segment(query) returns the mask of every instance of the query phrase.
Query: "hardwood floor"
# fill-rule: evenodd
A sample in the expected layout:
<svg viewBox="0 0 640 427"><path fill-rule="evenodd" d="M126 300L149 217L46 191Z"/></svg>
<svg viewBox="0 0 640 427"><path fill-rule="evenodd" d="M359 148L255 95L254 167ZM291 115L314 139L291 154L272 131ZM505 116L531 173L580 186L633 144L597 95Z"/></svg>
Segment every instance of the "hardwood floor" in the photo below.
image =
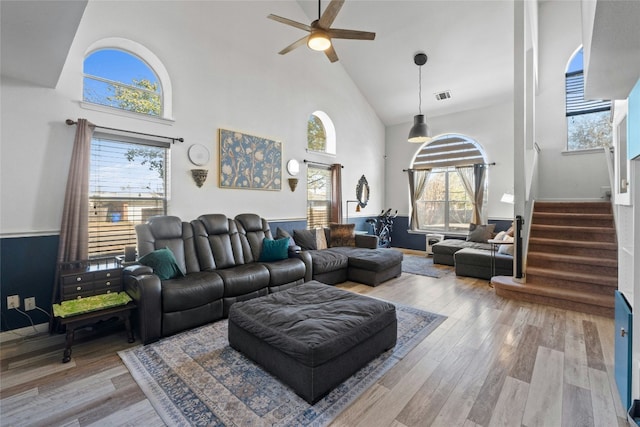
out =
<svg viewBox="0 0 640 427"><path fill-rule="evenodd" d="M407 274L374 288L351 282L342 283L341 288L446 315L448 319L336 419L333 426L582 426L627 426L626 414L621 405L613 377L613 323L612 319L497 297L485 280L458 277L452 272L439 279ZM164 425L115 352L138 344L128 344L124 329L102 336L81 338L74 344L71 362L62 365L63 335L42 335L3 343L0 349L0 426L38 425L49 426Z"/></svg>

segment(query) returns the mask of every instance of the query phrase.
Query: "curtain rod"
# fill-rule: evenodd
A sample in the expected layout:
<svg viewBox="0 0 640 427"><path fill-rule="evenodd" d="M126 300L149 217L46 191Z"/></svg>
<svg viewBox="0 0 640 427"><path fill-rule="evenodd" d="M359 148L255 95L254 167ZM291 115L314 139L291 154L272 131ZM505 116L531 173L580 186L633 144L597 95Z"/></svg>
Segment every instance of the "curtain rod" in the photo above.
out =
<svg viewBox="0 0 640 427"><path fill-rule="evenodd" d="M177 138L159 135L145 133L134 131L120 129L95 125L93 125L97 128L103 129L134 134L153 137L167 139L172 141L173 144L175 141L184 142L184 138L179 137ZM77 122L70 119L66 119L65 122L69 126L73 125L77 125Z"/></svg>
<svg viewBox="0 0 640 427"><path fill-rule="evenodd" d="M410 171L431 170L432 168L417 169L413 168L411 169L404 169L401 171L405 172ZM490 163L477 163L477 164L487 166L494 166L497 164L494 162ZM461 166L462 167L470 167L476 164L472 164L473 165Z"/></svg>
<svg viewBox="0 0 640 427"><path fill-rule="evenodd" d="M334 166L332 164L328 164L314 161L304 159L303 162L305 163L317 165L329 167L330 167ZM341 164L341 168L344 168L343 164L342 166Z"/></svg>

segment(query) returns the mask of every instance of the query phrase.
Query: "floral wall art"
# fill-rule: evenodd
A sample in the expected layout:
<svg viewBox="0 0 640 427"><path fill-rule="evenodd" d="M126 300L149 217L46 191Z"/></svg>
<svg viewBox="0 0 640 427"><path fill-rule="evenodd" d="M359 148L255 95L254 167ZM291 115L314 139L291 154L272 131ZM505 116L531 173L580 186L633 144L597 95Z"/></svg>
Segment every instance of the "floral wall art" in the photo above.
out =
<svg viewBox="0 0 640 427"><path fill-rule="evenodd" d="M282 143L264 138L224 129L219 129L220 153L220 187L240 189L281 190L282 162Z"/></svg>

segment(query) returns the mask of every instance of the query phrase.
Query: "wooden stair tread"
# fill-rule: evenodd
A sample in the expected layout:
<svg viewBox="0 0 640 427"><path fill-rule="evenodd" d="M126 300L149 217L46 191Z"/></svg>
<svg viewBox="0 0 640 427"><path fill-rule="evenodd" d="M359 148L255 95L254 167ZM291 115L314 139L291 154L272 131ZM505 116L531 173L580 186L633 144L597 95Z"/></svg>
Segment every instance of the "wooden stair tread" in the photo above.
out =
<svg viewBox="0 0 640 427"><path fill-rule="evenodd" d="M580 219L590 219L588 220L598 219L602 220L613 219L613 214L586 213L564 212L554 212L542 211L540 212L534 212L533 217L551 218L555 218Z"/></svg>
<svg viewBox="0 0 640 427"><path fill-rule="evenodd" d="M617 251L617 244L610 242L582 241L571 240L561 239L557 239L538 237L530 237L529 241L529 245L534 244L548 245L559 246L568 246L588 248L593 248L605 250Z"/></svg>
<svg viewBox="0 0 640 427"><path fill-rule="evenodd" d="M492 278L491 282L496 289L501 288L507 289L513 291L538 295L553 298L610 308L614 308L614 295L608 296L600 294L592 294L574 290L551 287L527 283L520 283L504 279L511 279L510 277L498 276Z"/></svg>
<svg viewBox="0 0 640 427"><path fill-rule="evenodd" d="M617 267L618 263L616 258L591 257L579 255L555 254L545 252L531 251L528 254L529 259L538 259L554 261L561 261L567 263L594 265L605 267Z"/></svg>
<svg viewBox="0 0 640 427"><path fill-rule="evenodd" d="M531 224L531 230L547 230L560 232L567 231L571 232L602 233L610 233L615 230L613 227L593 226L581 226L561 225L539 224Z"/></svg>
<svg viewBox="0 0 640 427"><path fill-rule="evenodd" d="M561 279L568 281L600 284L606 286L617 287L618 282L617 277L604 277L600 275L596 275L585 273L579 273L568 271L544 268L532 267L527 267L527 275L531 275Z"/></svg>

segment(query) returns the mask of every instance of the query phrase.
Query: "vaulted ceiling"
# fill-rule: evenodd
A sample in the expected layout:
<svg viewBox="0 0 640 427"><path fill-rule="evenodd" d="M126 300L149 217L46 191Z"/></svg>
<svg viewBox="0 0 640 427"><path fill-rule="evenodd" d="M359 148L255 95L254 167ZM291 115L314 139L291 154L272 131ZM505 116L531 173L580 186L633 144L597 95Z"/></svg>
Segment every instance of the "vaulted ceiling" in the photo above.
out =
<svg viewBox="0 0 640 427"><path fill-rule="evenodd" d="M375 41L334 40L340 61L332 65L344 68L386 125L408 122L418 111L418 67L412 62L415 52L423 51L430 57L422 69L422 110L431 117L508 101L512 98L513 80L513 5L512 1L469 0L451 1L347 0L334 23L334 27L377 32ZM1 75L22 80L44 87L55 87L88 1L23 1L1 0ZM593 28L589 64L593 71L587 83L600 93L625 82L637 80L640 67L640 12L637 1L611 1L599 0L593 10ZM279 9L283 2L273 1L272 13L308 23L317 17L317 2L313 0L297 0L301 10L298 16L290 16ZM282 38L282 44L274 47L274 53L303 35L298 29L290 28L291 37ZM301 48L287 55L296 55L303 62L306 55L319 54ZM451 91L451 98L437 102L433 93ZM261 31L269 31L278 24L264 18ZM624 65L622 70L616 69L621 60Z"/></svg>

